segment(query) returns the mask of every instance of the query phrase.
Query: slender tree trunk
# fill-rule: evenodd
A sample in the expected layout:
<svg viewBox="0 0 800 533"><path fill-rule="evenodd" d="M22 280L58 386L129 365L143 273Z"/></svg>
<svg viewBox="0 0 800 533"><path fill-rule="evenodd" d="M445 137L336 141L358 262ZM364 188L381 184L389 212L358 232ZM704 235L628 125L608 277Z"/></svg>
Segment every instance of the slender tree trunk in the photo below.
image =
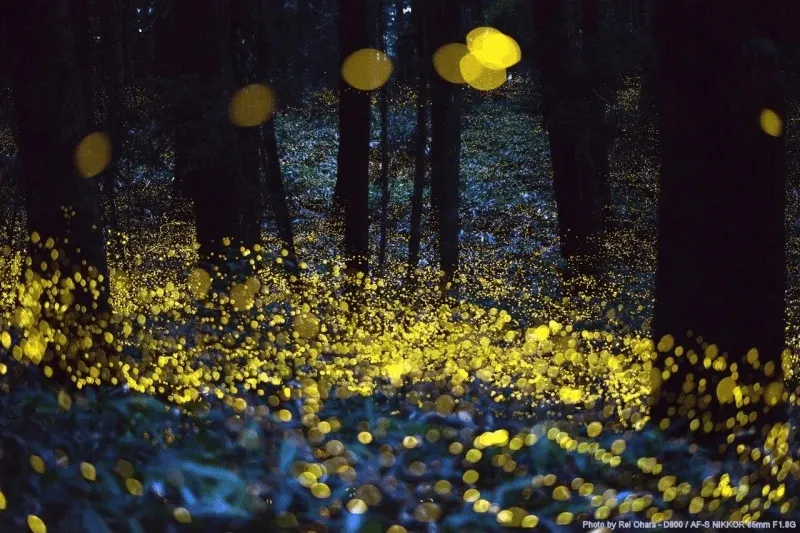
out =
<svg viewBox="0 0 800 533"><path fill-rule="evenodd" d="M48 279L58 270L63 278L78 270L96 281L98 291L93 295L78 288L74 302L83 312L104 311L108 309L106 253L99 202L100 193L97 179L79 177L74 165L75 151L81 139L91 131L82 74L73 68L77 58L71 6L68 2L51 2L42 0L15 3L9 10L12 18L9 26L13 51L11 77L16 109L18 144L26 193L26 206L29 231L38 233L42 240L31 242L32 271ZM49 237L55 239L59 257L55 260L44 244Z"/></svg>
<svg viewBox="0 0 800 533"><path fill-rule="evenodd" d="M408 82L410 58L411 56L411 44L408 38L407 21L406 13L404 11L406 3L405 0L394 0L395 22L395 33L397 38L395 79L398 85L403 86Z"/></svg>
<svg viewBox="0 0 800 533"><path fill-rule="evenodd" d="M603 102L597 99L597 94L590 71L580 60L573 57L571 41L567 29L565 7L560 0L532 0L534 23L540 55L540 68L543 94L542 115L549 136L555 197L557 205L559 232L562 255L568 264L570 274L594 274L600 257L602 228L603 175L608 170L606 133L603 127L605 123ZM591 34L592 22L591 10L587 22Z"/></svg>
<svg viewBox="0 0 800 533"><path fill-rule="evenodd" d="M337 182L335 203L344 207L344 248L349 269L364 272L368 270L369 219L368 206L369 173L370 98L369 93L352 88L340 76L339 87L339 148L337 160ZM339 28L341 63L356 50L368 47L368 24L365 0L341 0Z"/></svg>
<svg viewBox="0 0 800 533"><path fill-rule="evenodd" d="M669 333L682 345L687 330L718 346L720 355L727 353L727 366L738 363L736 386L757 383L782 383L781 355L784 345L785 236L784 232L785 176L783 138L770 136L758 126L764 108L786 117L778 50L769 36L754 24L761 12L753 4L716 0L700 3L689 0L656 1L656 36L660 53L660 111L662 156L659 215L658 260L654 330L656 341ZM689 366L685 357L677 357L678 371L653 396L662 400L652 414L657 421L667 416L670 404L685 414L688 400L701 395L691 385L703 379L714 400L696 417L713 423L720 437L742 428L722 428L726 418L742 411L757 415L756 427L775 418L781 411L774 409L765 416L762 401L738 408L734 403L718 404L718 382L731 372L706 371L701 364ZM755 347L759 352L760 370L755 370L746 359L747 351ZM688 373L694 373L693 381L683 388ZM661 346L665 357L671 355L668 344ZM774 374L763 372L767 365L774 365Z"/></svg>
<svg viewBox="0 0 800 533"><path fill-rule="evenodd" d="M460 196L461 106L462 95L460 86L448 82L437 75L431 74L432 106L431 185L431 197L441 270L445 273L445 283L452 281L459 264L459 206ZM438 30L432 33L432 51L446 44L460 39L460 4L454 0L430 0L429 4L430 26Z"/></svg>
<svg viewBox="0 0 800 533"><path fill-rule="evenodd" d="M381 199L379 256L378 261L380 273L383 273L385 267L388 235L388 216L390 195L389 180L389 162L388 131L389 125L388 102L388 95L389 85L387 84L381 90L380 94L379 109L381 128L380 144L381 156L381 170L380 177ZM379 35L385 51L386 45L384 14L381 8L378 14Z"/></svg>
<svg viewBox="0 0 800 533"><path fill-rule="evenodd" d="M264 157L262 161L266 178L265 184L266 191L272 212L275 219L278 235L289 255L290 260L295 261L296 255L291 214L281 169L279 152L274 123L271 119L260 128L261 132ZM267 26L262 22L258 34L259 38L258 53L259 77L264 80L281 76L279 70L271 77L273 68L278 68L282 63L282 59L271 53L272 49ZM261 5L261 13L262 21L269 20L270 7L267 2L262 0Z"/></svg>
<svg viewBox="0 0 800 533"><path fill-rule="evenodd" d="M123 131L120 109L121 105L120 97L122 88L126 81L125 71L124 32L123 4L122 0L107 0L101 22L103 29L102 43L104 54L105 71L106 113L106 124L105 129L111 140L112 146L120 148L123 144ZM102 186L109 217L110 235L118 230L115 188L119 170L118 148L111 164L102 175Z"/></svg>
<svg viewBox="0 0 800 533"><path fill-rule="evenodd" d="M266 164L266 186L278 230L279 237L292 258L296 256L291 215L290 212L281 169L277 141L273 122L269 122L263 126L264 143Z"/></svg>
<svg viewBox="0 0 800 533"><path fill-rule="evenodd" d="M409 266L412 270L418 267L421 236L421 227L426 168L428 87L430 54L428 53L425 8L421 0L413 0L412 7L412 14L415 28L417 52L417 68L418 84L416 108L417 118L415 152L415 170L411 203L411 212L409 246Z"/></svg>

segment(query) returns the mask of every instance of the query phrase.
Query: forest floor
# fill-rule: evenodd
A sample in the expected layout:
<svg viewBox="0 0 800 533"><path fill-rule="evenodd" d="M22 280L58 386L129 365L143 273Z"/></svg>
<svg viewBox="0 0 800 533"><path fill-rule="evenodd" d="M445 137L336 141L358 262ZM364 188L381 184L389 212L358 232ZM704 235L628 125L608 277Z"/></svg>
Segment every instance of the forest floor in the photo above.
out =
<svg viewBox="0 0 800 533"><path fill-rule="evenodd" d="M413 164L414 113L411 96L398 93L392 104L392 195L386 275L362 282L363 298L348 295L337 255L341 235L328 210L336 173L336 105L332 94L317 94L305 109L284 110L276 123L302 264L296 280L288 280L279 263L280 247L268 222L259 268L223 289L198 267L186 205L171 194L169 147L153 136L147 165L126 159L116 202L120 233L109 235L114 319L103 331L82 330L75 340L87 353L72 373L80 392L55 391L41 375L43 345L58 343L58 336L25 297L31 287L18 292L24 219L12 217L14 234L0 264L3 312L0 322L0 470L0 530L15 531L45 523L49 531L390 531L489 531L520 527L551 531L587 530L584 521L643 521L664 526L671 520L798 520L798 453L780 429L763 443L743 442L719 457L688 440L668 440L644 422L653 347L648 338L654 280L657 183L655 130L639 110L636 79L624 83L612 111L619 117L619 136L612 155L612 228L607 238L607 274L599 281L571 286L563 280L545 133L535 113L536 89L520 78L492 97L473 97L464 118L462 175L463 271L458 300L438 299L434 269L424 268L416 288L408 287L404 273ZM423 268L433 262L430 235L425 236ZM377 128L373 128L373 176L379 160ZM198 312L202 300L213 300L213 312ZM372 187L373 214L379 210L378 187Z"/></svg>

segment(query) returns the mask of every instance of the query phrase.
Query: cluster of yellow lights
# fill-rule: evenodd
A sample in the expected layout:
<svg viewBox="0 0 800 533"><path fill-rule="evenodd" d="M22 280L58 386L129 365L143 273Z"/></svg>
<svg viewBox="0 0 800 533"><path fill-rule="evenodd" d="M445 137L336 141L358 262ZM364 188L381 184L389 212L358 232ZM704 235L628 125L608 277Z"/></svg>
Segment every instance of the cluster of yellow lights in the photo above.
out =
<svg viewBox="0 0 800 533"><path fill-rule="evenodd" d="M195 267L183 281L150 288L131 286L132 276L115 267L111 277L113 300L125 302L111 318L111 323L74 332L59 324L75 290L88 290L96 280L88 275L44 278L28 269L26 287L19 287L16 308L8 310L8 321L0 336L0 343L16 359L44 367L45 375L64 363L79 387L121 382L142 393L162 394L179 406L211 394L243 412L249 406L238 394L243 389L261 394L264 384L279 385L295 376L293 368L307 367L303 395L320 400L338 383L337 394L371 394L382 378L397 389L407 382L440 381L449 390L432 401L432 408L442 414L454 413L470 382L477 379L512 391L493 395L495 401L552 401L590 406L602 396L619 401L621 419L638 428L644 420L641 401L651 387L658 388L684 353L671 337L664 337L656 348L650 340L629 336L622 338L605 332L578 331L553 321L521 328L507 311L461 303L448 310L436 306L411 309L385 294L383 280L358 279L372 304L357 311L335 293L344 280L338 265L323 275L302 264L303 274L290 288L277 270L267 268L223 291L214 290L212 281L220 274ZM220 327L220 334L204 334L194 340L173 338L148 326L146 315L166 315L180 322L196 320L193 302L199 299L222 314L217 320L203 322ZM771 406L781 401L796 402L795 394L774 382L758 390L737 385L734 374L721 378L713 390L720 403L742 403L747 396ZM711 345L702 357L690 352L684 357L721 373L734 369ZM481 448L507 445L514 439L501 429L475 439L473 457L479 461ZM197 366L198 359L211 346L225 354L225 363ZM285 301L295 310L288 316L263 311L265 305ZM678 352L665 368L655 368L656 352ZM123 356L126 347L139 347L146 354L140 362ZM53 250L58 244L34 234L31 240ZM711 420L691 412L692 422L705 429ZM591 423L587 432L591 437L599 435L603 426ZM284 422L293 418L289 410L278 410L275 415ZM26 332L17 342L11 337L11 327ZM747 364L758 365L757 351L748 354ZM393 326L412 317L411 326L400 330ZM763 365L767 379L775 373L774 365ZM247 257L261 257L263 249L248 250ZM71 354L85 354L89 358L72 363ZM58 403L69 409L70 397L62 396ZM590 384L599 378L603 383L601 391ZM744 428L754 421L733 420ZM364 366L353 366L350 353ZM48 301L50 310L39 303L41 297ZM411 393L409 402L422 402ZM87 465L84 477L92 477Z"/></svg>
<svg viewBox="0 0 800 533"><path fill-rule="evenodd" d="M274 113L276 98L274 89L262 84L251 84L241 88L235 92L229 103L229 118L234 125L245 128L258 126L268 121ZM75 168L79 176L86 178L96 177L104 171L112 161L112 143L106 132L98 131L90 134L83 138L76 147L74 159Z"/></svg>
<svg viewBox="0 0 800 533"><path fill-rule="evenodd" d="M448 82L456 84L466 84L478 90L487 91L499 88L507 79L507 69L517 64L521 59L521 49L514 39L496 29L489 27L477 27L467 34L466 45L459 43L452 43L444 45L436 51L433 57L434 68L439 75Z"/></svg>
<svg viewBox="0 0 800 533"><path fill-rule="evenodd" d="M494 513L499 525L534 528L540 518L518 507L500 508L480 484L485 465L523 475L517 454L545 439L557 444L565 454L580 454L609 468L620 468L628 444L623 436L603 446L596 439L621 423L639 428L644 420L640 398L647 395L651 378L668 379L671 368L655 368L656 352L672 352L676 362L683 358L724 375L736 369L713 345L697 355L680 348L673 337L664 337L656 346L648 339L575 329L550 320L523 327L506 311L466 303L409 308L385 291L385 280L358 278L369 303L357 311L336 293L345 273L335 263L326 275L302 263L302 274L289 285L278 269L266 268L222 291L214 286L220 273L196 267L182 280L151 287L134 285L138 275L115 268L111 278L114 300L129 303L116 309L107 325L95 324L73 332L63 323L65 294L89 287L94 280L90 275L44 278L29 269L24 286L18 287L16 304L0 321L0 343L17 361L37 365L48 375L64 364L78 387L123 383L144 394L158 394L179 406L201 401L222 401L242 416L259 415L283 424L296 421L291 402L303 401L300 421L320 463L297 465L296 479L317 499L331 501L335 475L349 484L359 478L355 465L341 461L350 451L333 433L347 431L336 418L320 418L324 403L334 395L340 398L373 393L383 381L395 388L426 381L440 384L436 396L410 391L404 400L422 409L449 416L468 404L470 383L478 379L512 392L492 395L494 402L562 402L590 409L601 396L618 400L618 412L608 406L587 424L519 431L500 428L449 445L448 452L463 457L465 470L458 480L437 480L434 489L439 496L456 493L478 513ZM692 496L692 513L715 512L725 495L746 498L751 489L717 483L694 488L669 473L653 458L641 457L636 465L644 474L657 476L665 504L656 504L650 496L632 496L618 504L615 493L602 492L580 478L559 483L555 475L534 475L530 487L550 487L550 498L561 503L580 495L590 500L595 518L606 519L616 513L641 512L654 522L670 519L669 501ZM769 501L786 513L793 508L782 483L799 472L787 443L788 426L775 426L765 440L770 456ZM770 383L759 391L723 377L714 389L698 382L699 394L715 394L720 403L773 405L779 401L797 402L793 392ZM377 447L381 464L392 464L403 450L421 450L442 438L436 431L407 436L393 449L382 444L387 426L381 420L376 424L358 423L357 443ZM678 406L673 418L690 417L694 431L730 431L754 425L755 420L742 415L731 421L714 421L697 409ZM181 323L201 320L208 328L194 339L179 337L150 325L147 316L167 316ZM361 514L380 503L381 491L362 486L341 505L351 514ZM413 513L417 521L437 522L444 512L437 502L422 502ZM743 364L763 369L767 382L776 370L751 350ZM94 482L99 473L91 463L81 462L80 474L86 482ZM409 474L420 477L431 469L424 459L408 464ZM142 484L126 474L124 484L130 495L142 495ZM218 318L197 318L196 300L219 313ZM41 475L48 470L42 457L30 456L30 469ZM172 512L175 522L191 523L192 515L180 506ZM739 446L736 455L760 461L757 448ZM57 401L63 410L70 410L73 400L62 390ZM34 234L31 241L56 250L59 244ZM565 511L554 518L562 525L570 524L575 516ZM141 361L123 355L130 347L142 350ZM290 314L265 311L272 304L293 309ZM209 348L220 354L219 360L202 362ZM264 249L245 250L245 257L262 257ZM597 378L603 382L602 392L588 385ZM258 440L242 430L241 443ZM264 397L263 402L241 396L249 392ZM269 386L278 387L279 394L264 394ZM299 380L299 388L286 385L289 380ZM31 518L38 531L45 526Z"/></svg>
<svg viewBox="0 0 800 533"><path fill-rule="evenodd" d="M439 75L448 82L456 84L466 84L483 92L499 88L507 79L506 70L521 61L521 49L514 39L491 27L477 27L468 34L466 45L458 43L447 44L437 50L433 57L434 68ZM346 58L342 66L342 76L350 86L363 91L374 90L383 86L389 79L393 70L392 61L383 51L368 48L356 51Z"/></svg>
<svg viewBox="0 0 800 533"><path fill-rule="evenodd" d="M318 417L327 398L372 394L384 381L396 390L405 385L431 381L439 385L437 394L408 393L407 403L448 416L469 404L468 388L476 379L512 392L491 391L494 402L561 403L591 409L599 398L615 400L616 411L607 406L595 421L537 432L496 429L450 445L448 452L463 457L466 471L456 480L437 480L433 489L439 496L455 493L477 513L494 513L499 524L510 527L536 527L540 518L518 507L501 508L478 483L490 477L477 472L488 464L508 472L521 472L513 456L543 440L611 468L619 467L628 444L620 437L603 448L596 439L624 425L640 428L646 416L641 399L674 375L682 362L714 371L720 380L686 379L685 398L674 407L667 422L689 419L691 431L733 433L755 425L762 406L797 402L797 391L778 381L774 363L762 363L755 349L740 363L710 345L695 354L666 335L656 346L644 337L583 330L532 314L525 327L509 312L468 303L405 305L385 290L384 279L357 278L368 303L357 311L337 292L345 282L342 270L335 261L325 273L301 263L301 274L289 283L281 271L267 266L225 289L217 289L219 273L197 267L192 251L182 250L186 275L160 271L155 279L141 260L144 250L166 250L168 243L150 243L125 254L131 264L110 257L113 313L108 322L74 329L61 322L75 292L89 290L99 277L79 274L45 277L23 259L5 265L28 271L24 283L16 287L20 272L14 271L14 285L1 288L16 300L0 314L0 344L17 362L38 365L49 378L62 365L79 388L104 384L128 384L134 391L161 396L180 406L200 401L222 401L242 416L260 415L281 423L295 422L291 401L304 403L299 422L320 463L295 464L297 481L319 500L331 500L334 475L351 484L358 473L345 459L352 451L332 434L343 430L341 421ZM531 490L547 487L551 498L561 503L577 496L588 498L596 520L637 512L656 522L672 518L671 503L691 497L689 513L715 513L728 498L744 505L727 511L731 520L754 520L772 504L785 514L797 508L786 492L784 480L800 475L796 453L788 447L789 424L776 424L765 437L763 457L758 446L731 443L739 459L767 467L763 477L732 483L728 474L708 478L700 487L691 487L653 457L639 457L635 465L645 476L657 476L659 497L631 494L620 503L613 488L604 491L581 479L559 480L552 474L534 476L522 496L530 500ZM501 65L520 60L496 30L478 28L464 44L448 44L434 55L435 70L448 82L490 87L500 76L482 81L478 70L506 74ZM240 127L252 127L269 120L274 108L274 92L255 84L239 90L230 101L230 122ZM378 449L380 464L392 464L396 455L440 440L438 430L406 437L394 448L380 443L386 429L380 419L377 424L359 423L357 442ZM380 87L391 76L391 62L372 51L353 58L354 72L344 78L361 91ZM106 135L97 131L82 141L76 152L76 169L85 177L97 176L111 161L111 145ZM361 514L381 502L381 493L374 485L363 485L348 499L338 503L351 514ZM157 329L148 318L162 316L180 323L204 323L205 331L190 339ZM437 522L444 512L436 502L421 502L413 516L421 522ZM764 134L781 136L784 124L775 111L763 110L760 120ZM740 384L739 370L746 365L765 374L761 385ZM733 404L740 410L734 418L714 421L711 406ZM131 476L129 464L120 466L128 493L141 496L144 487ZM98 474L91 463L80 463L81 478L92 483ZM409 464L409 473L419 477L432 469L422 460ZM48 470L42 457L30 456L30 467L39 475ZM191 523L190 511L178 506L172 516L178 523ZM47 532L42 520L30 514L27 525L35 533ZM35 234L31 242L55 251L59 244ZM57 401L64 411L71 409L72 398L61 390ZM552 518L566 526L577 517L565 511ZM258 246L243 255L263 261L266 251ZM217 317L197 317L197 299ZM503 286L503 280L478 279L480 285ZM140 361L124 355L133 348L142 353ZM202 358L211 348L220 358L213 360ZM242 398L253 391L265 401ZM401 533L407 530L396 524L387 531ZM278 394L265 393L269 386L281 387ZM0 491L0 512L7 506ZM291 522L290 512L278 519ZM0 363L0 376L9 368ZM286 385L296 379L300 387Z"/></svg>

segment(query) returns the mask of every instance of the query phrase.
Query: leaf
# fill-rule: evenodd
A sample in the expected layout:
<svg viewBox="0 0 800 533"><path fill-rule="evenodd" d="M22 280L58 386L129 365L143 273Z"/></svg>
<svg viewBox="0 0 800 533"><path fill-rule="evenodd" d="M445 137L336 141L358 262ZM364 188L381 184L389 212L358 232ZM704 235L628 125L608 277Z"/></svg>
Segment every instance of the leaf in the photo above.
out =
<svg viewBox="0 0 800 533"><path fill-rule="evenodd" d="M111 533L111 531L101 516L91 507L84 507L83 512L82 521L85 528L85 531L93 533Z"/></svg>
<svg viewBox="0 0 800 533"><path fill-rule="evenodd" d="M296 454L296 447L287 439L283 439L279 452L279 466L281 473L288 474L293 460Z"/></svg>
<svg viewBox="0 0 800 533"><path fill-rule="evenodd" d="M140 522L134 518L129 518L128 523L130 533L146 533Z"/></svg>
<svg viewBox="0 0 800 533"><path fill-rule="evenodd" d="M374 426L376 422L375 423L375 418L374 407L372 398L367 398L365 402L365 411L366 419L370 424L370 426Z"/></svg>
<svg viewBox="0 0 800 533"><path fill-rule="evenodd" d="M250 513L246 510L232 506L223 499L218 496L214 499L206 498L199 500L185 506L192 516L196 518L215 517L213 518L241 519L245 520L250 518Z"/></svg>
<svg viewBox="0 0 800 533"><path fill-rule="evenodd" d="M357 532L365 518L365 515L361 514L356 514L347 512L346 514L344 531L353 532Z"/></svg>
<svg viewBox="0 0 800 533"><path fill-rule="evenodd" d="M194 505L197 501L197 499L191 491L186 487L181 487L180 490L181 495L186 506Z"/></svg>
<svg viewBox="0 0 800 533"><path fill-rule="evenodd" d="M191 462L183 462L179 468L186 474L190 474L203 479L213 481L216 486L214 491L224 498L245 491L245 482L234 473L224 469L212 467Z"/></svg>
<svg viewBox="0 0 800 533"><path fill-rule="evenodd" d="M359 531L359 533L381 533L383 530L383 526L381 521L375 518L370 518L363 526Z"/></svg>

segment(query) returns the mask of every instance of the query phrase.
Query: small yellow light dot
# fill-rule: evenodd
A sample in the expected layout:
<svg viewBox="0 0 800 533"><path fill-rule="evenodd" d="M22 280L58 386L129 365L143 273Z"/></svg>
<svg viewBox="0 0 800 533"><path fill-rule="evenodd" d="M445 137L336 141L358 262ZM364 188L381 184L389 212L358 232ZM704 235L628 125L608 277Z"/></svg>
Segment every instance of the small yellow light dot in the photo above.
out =
<svg viewBox="0 0 800 533"><path fill-rule="evenodd" d="M82 476L86 479L90 481L96 481L96 471L95 467L91 464L83 461L80 465L80 469Z"/></svg>
<svg viewBox="0 0 800 533"><path fill-rule="evenodd" d="M177 507L173 512L173 516L177 522L185 524L191 523L191 516L188 510L182 507Z"/></svg>

